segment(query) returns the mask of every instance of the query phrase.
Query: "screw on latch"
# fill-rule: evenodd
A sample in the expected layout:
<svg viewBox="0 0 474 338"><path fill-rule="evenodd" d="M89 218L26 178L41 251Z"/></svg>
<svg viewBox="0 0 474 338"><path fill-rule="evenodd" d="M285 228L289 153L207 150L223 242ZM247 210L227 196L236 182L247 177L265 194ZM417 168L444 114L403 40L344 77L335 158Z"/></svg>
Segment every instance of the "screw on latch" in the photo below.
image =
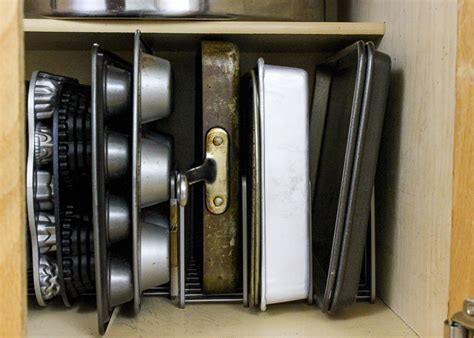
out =
<svg viewBox="0 0 474 338"><path fill-rule="evenodd" d="M215 198L214 201L214 205L218 207L223 205L224 201L225 200L221 197L219 196Z"/></svg>
<svg viewBox="0 0 474 338"><path fill-rule="evenodd" d="M218 136L215 136L213 139L213 143L215 146L219 146L223 144L224 141L222 137Z"/></svg>
<svg viewBox="0 0 474 338"><path fill-rule="evenodd" d="M465 300L464 301L464 313L465 313L470 316L474 316L474 299L467 299Z"/></svg>

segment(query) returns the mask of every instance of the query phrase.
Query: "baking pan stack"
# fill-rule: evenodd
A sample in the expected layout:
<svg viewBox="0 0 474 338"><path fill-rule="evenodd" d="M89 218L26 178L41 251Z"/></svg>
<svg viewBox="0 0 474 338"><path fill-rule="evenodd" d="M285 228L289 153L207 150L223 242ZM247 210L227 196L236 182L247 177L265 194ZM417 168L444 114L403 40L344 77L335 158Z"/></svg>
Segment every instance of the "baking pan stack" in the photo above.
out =
<svg viewBox="0 0 474 338"><path fill-rule="evenodd" d="M77 297L94 291L94 271L93 240L91 223L90 146L90 87L80 85L77 80L44 72L34 72L31 78L28 91L28 151L26 180L27 210L31 248L29 264L32 272L32 282L37 301L40 305L44 305L55 296L60 295L65 305L70 305Z"/></svg>
<svg viewBox="0 0 474 338"><path fill-rule="evenodd" d="M160 206L163 202L169 206L172 165L172 142L167 136L148 130L146 124L166 117L171 113L172 99L172 74L170 62L156 57L141 43L140 32L136 33L134 47L134 62L133 66L97 45L92 46L92 91L94 99L92 105L92 132L93 214L96 258L97 298L100 332L104 333L115 307L133 300L135 312L139 312L142 292L155 286L166 284L170 281L169 260L169 208Z"/></svg>
<svg viewBox="0 0 474 338"><path fill-rule="evenodd" d="M332 314L353 303L357 298L374 299L373 234L373 188L390 74L390 57L375 50L373 43L357 42L317 65L313 96L308 73L303 69L268 64L260 57L253 69L241 77L239 48L234 43L222 41L202 41L197 55L196 111L187 115L188 121L170 119L173 108L173 74L170 62L156 56L136 31L131 64L96 44L92 48L92 82L90 87L80 85L77 80L36 71L30 81L28 99L27 206L31 243L31 272L34 292L40 306L59 294L67 306L82 295L96 294L100 334L104 333L116 307L131 301L135 313L139 312L143 294L168 296L182 307L195 302L239 302L266 311L271 304L301 300L317 303L323 311ZM189 146L194 157L184 159Z"/></svg>
<svg viewBox="0 0 474 338"><path fill-rule="evenodd" d="M301 69L266 65L261 58L256 67L247 77L247 113L249 124L249 165L246 175L250 178L249 191L248 220L250 224L248 257L249 275L249 301L251 305L259 305L261 310L266 310L268 304L306 299L311 303L314 299L324 312L334 313L354 302L358 294L362 271L362 297L373 299L373 283L367 273L373 274L371 235L366 246L372 193L388 89L390 70L390 57L377 51L372 43L359 42L338 53L317 67L316 79L311 116L309 112L309 84L306 72Z"/></svg>
<svg viewBox="0 0 474 338"><path fill-rule="evenodd" d="M310 175L313 183L311 192L312 198L313 286L316 299L323 311L333 313L354 302L358 290L366 240L372 194L388 90L391 63L388 56L375 50L373 43L359 42L343 50L327 60L317 68L315 90L310 132Z"/></svg>
<svg viewBox="0 0 474 338"><path fill-rule="evenodd" d="M69 306L78 296L96 294L98 312L99 332L104 333L115 307L134 300L136 313L140 308L140 300L143 292L154 287L167 284L170 280L169 205L173 169L172 151L173 145L169 136L152 131L146 124L169 116L172 109L172 74L170 62L154 56L146 49L138 31L135 38L135 57L133 65L97 45L92 47L92 86L82 86L76 80L43 72L35 72L31 79L28 92L27 208L31 249L30 269L33 289L39 304L44 306L53 297L61 295L65 305Z"/></svg>

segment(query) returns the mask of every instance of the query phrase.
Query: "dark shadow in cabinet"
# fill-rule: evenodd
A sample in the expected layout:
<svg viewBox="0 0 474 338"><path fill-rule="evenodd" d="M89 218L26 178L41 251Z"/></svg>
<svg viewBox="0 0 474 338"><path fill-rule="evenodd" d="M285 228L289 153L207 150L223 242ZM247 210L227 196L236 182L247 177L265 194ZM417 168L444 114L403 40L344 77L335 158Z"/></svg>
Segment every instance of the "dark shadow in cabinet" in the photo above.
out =
<svg viewBox="0 0 474 338"><path fill-rule="evenodd" d="M397 219L394 214L395 210L400 210L398 203L400 199L398 195L400 191L395 190L401 180L399 176L403 173L400 170L400 159L403 154L399 154L402 140L402 114L404 103L404 94L405 80L404 71L398 67L392 70L390 81L390 90L388 95L384 126L382 134L378 164L375 181L375 206L377 214L376 251L380 259L377 260L376 268L377 272L377 285L381 286L392 285L388 282L393 280L393 266L381 263L387 261L386 258L393 255L392 249L397 230ZM381 289L379 294L386 294L386 290Z"/></svg>

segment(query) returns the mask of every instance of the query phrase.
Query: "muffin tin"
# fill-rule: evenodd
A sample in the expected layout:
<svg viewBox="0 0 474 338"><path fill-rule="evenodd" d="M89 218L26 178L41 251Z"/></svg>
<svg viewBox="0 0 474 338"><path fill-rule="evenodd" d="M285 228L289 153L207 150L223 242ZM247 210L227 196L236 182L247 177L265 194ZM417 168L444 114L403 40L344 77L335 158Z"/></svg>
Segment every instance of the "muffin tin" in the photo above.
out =
<svg viewBox="0 0 474 338"><path fill-rule="evenodd" d="M171 139L164 135L143 131L149 123L168 117L172 110L173 77L170 63L166 60L157 57L152 54L151 50L141 38L141 32L136 31L134 41L133 96L133 116L132 147L133 151L132 164L132 197L133 251L134 310L139 313L142 292L154 286L163 284L168 282L170 278L169 254L169 221L162 214L145 221L141 218L142 209L170 200L171 178L173 161Z"/></svg>
<svg viewBox="0 0 474 338"><path fill-rule="evenodd" d="M104 333L115 307L133 300L135 312L139 312L142 292L150 288L169 282L169 217L167 213L160 213L146 220L142 220L141 211L170 200L170 189L173 160L171 138L148 129L146 124L166 117L171 113L172 101L172 74L170 62L154 56L136 32L135 38L134 66L94 44L92 58L93 72L92 88L94 101L92 105L93 159L93 190L95 245L96 252L100 253L96 258L97 297L99 320L99 332Z"/></svg>
<svg viewBox="0 0 474 338"><path fill-rule="evenodd" d="M129 202L131 191L131 168L130 163L132 126L130 113L132 106L132 66L115 55L104 50L99 45L95 44L92 49L92 176L93 216L96 276L96 288L99 331L104 333L115 306L129 301L133 298L132 259L128 253L132 245L130 238L127 234L131 233L131 206ZM119 184L114 184L120 179Z"/></svg>
<svg viewBox="0 0 474 338"><path fill-rule="evenodd" d="M150 288L168 283L170 275L169 213L153 206L170 200L173 166L173 143L171 137L151 131L145 124L168 116L172 109L172 75L170 63L151 54L137 31L135 67L96 44L92 50L92 88L80 85L76 80L43 72L34 72L30 84L28 102L28 116L29 148L27 168L27 200L32 253L32 285L40 306L57 295L61 295L65 304L69 305L79 295L96 293L98 310L99 332L104 333L115 307L135 299L135 308L138 313L142 293Z"/></svg>

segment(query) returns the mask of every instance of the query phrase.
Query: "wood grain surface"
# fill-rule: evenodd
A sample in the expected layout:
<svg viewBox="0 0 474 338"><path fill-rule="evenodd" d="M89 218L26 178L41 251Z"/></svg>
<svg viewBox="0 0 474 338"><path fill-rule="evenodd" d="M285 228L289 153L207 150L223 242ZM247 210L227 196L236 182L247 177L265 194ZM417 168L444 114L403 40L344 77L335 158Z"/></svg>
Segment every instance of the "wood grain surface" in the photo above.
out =
<svg viewBox="0 0 474 338"><path fill-rule="evenodd" d="M23 6L21 0L0 0L0 11L2 15L0 23L0 79L0 221L2 234L0 238L0 337L13 337L25 335L26 305L26 286L25 245L26 241L25 232L26 227L25 204L25 180L24 176L25 164L25 150L24 83L23 78L24 66L23 45L22 14Z"/></svg>
<svg viewBox="0 0 474 338"><path fill-rule="evenodd" d="M38 19L24 19L25 32L68 32L73 33L82 32L125 33L132 33L138 28L144 33L165 33L188 34L288 34L316 34L339 35L345 34L352 35L362 35L366 34L383 35L385 31L385 26L383 22L253 22L231 21L160 21L112 20L60 20Z"/></svg>
<svg viewBox="0 0 474 338"><path fill-rule="evenodd" d="M462 310L464 298L474 298L474 176L474 0L460 0L458 6L458 29L456 83L456 111L454 157L453 217L452 232L450 284L449 301L449 318L455 313Z"/></svg>

